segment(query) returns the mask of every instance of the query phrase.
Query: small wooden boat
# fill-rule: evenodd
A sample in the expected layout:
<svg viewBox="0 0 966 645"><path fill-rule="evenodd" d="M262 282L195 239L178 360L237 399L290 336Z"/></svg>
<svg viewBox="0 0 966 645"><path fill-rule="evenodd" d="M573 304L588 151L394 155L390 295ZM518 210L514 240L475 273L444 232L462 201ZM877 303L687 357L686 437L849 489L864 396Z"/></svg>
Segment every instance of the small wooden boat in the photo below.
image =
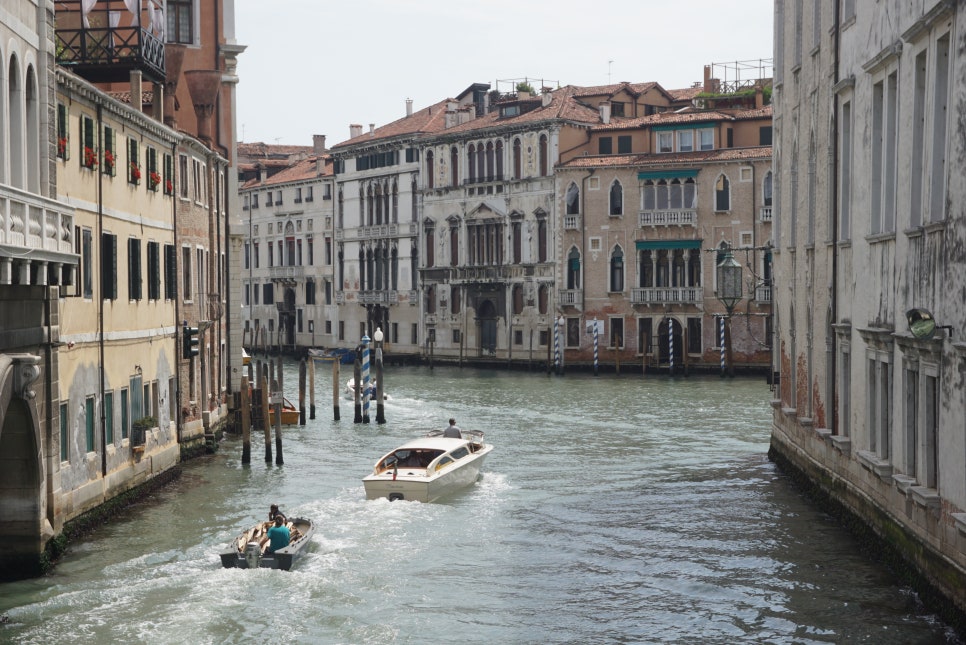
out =
<svg viewBox="0 0 966 645"><path fill-rule="evenodd" d="M283 397L283 402L281 416L281 423L284 425L297 425L300 421L300 412L288 399ZM269 405L269 421L272 426L275 422L275 411L273 405Z"/></svg>
<svg viewBox="0 0 966 645"><path fill-rule="evenodd" d="M313 521L305 518L291 518L286 523L291 535L289 546L274 552L267 552L268 543L267 532L272 525L271 521L260 522L234 539L225 551L221 552L220 557L224 568L268 568L290 570L293 564L303 553L310 542L315 529Z"/></svg>
<svg viewBox="0 0 966 645"><path fill-rule="evenodd" d="M339 348L324 349L310 348L308 351L308 358L317 362L329 363L338 361L342 364L353 364L355 357L355 351L351 349Z"/></svg>

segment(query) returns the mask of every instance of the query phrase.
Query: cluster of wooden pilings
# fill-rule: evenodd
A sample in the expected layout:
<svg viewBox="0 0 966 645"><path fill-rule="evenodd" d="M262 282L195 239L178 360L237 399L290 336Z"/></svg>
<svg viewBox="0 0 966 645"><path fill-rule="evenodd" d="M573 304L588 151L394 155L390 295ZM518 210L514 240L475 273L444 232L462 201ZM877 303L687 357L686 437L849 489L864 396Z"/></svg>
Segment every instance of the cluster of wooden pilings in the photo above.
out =
<svg viewBox="0 0 966 645"><path fill-rule="evenodd" d="M265 447L265 463L271 463L273 459L272 432L274 425L275 463L280 466L284 463L282 435L284 392L282 357L278 356L274 361L270 359L263 360L252 358L247 366L247 374L241 378L239 392L240 422L243 441L242 464L251 464L251 435L253 430L263 432ZM298 399L299 425L304 426L306 422L306 388L309 394L309 419L316 418L315 387L316 359L300 360ZM332 360L332 399L334 420L340 421L340 364L338 360ZM377 366L377 423L385 423L383 407L382 363L379 359ZM355 423L369 423L368 415L362 415L361 387L355 387ZM354 377L360 383L359 364L358 358L355 362Z"/></svg>

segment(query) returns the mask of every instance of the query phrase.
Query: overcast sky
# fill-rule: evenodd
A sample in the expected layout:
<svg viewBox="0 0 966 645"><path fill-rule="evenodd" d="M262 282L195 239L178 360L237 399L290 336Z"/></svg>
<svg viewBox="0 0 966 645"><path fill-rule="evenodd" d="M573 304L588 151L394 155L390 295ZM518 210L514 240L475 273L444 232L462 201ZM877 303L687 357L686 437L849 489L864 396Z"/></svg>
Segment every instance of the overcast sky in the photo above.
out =
<svg viewBox="0 0 966 645"><path fill-rule="evenodd" d="M325 134L328 147L349 138L349 123L385 125L405 115L405 100L411 97L415 110L456 95L473 83L529 78L531 85L600 85L609 83L656 81L667 89L684 88L702 80L705 64L766 61L771 75L773 0L602 0L596 3L583 0L490 0L483 2L428 0L235 0L237 43L248 46L238 63L237 114L238 136L241 141L311 146L313 134ZM512 92L512 83L499 83L499 89ZM759 76L756 72L742 72L742 78Z"/></svg>

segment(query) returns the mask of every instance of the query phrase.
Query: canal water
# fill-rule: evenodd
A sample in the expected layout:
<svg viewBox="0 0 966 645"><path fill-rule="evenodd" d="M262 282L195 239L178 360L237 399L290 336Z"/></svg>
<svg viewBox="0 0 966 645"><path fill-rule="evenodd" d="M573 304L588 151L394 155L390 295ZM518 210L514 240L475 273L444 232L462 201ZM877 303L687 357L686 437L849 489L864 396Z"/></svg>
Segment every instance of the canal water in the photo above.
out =
<svg viewBox="0 0 966 645"><path fill-rule="evenodd" d="M263 443L253 444L253 464L242 466L240 440L224 440L216 455L189 462L179 480L72 547L49 577L0 585L0 643L205 643L282 642L366 644L446 642L477 643L939 643L960 641L883 568L858 553L856 542L827 516L811 507L767 459L771 395L762 379L681 378L502 372L442 367L391 367L385 376L387 424L354 424L351 403L343 400L342 421L332 421L330 373L317 376L317 419L284 430L284 465L265 464ZM381 454L427 429L442 429L452 415L464 429L481 429L495 446L481 480L471 489L438 503L366 501L361 480ZM265 516L273 501L289 514L313 517L319 525L309 552L292 571L222 569L216 553L244 528ZM297 371L294 363L286 366L287 397L296 401Z"/></svg>

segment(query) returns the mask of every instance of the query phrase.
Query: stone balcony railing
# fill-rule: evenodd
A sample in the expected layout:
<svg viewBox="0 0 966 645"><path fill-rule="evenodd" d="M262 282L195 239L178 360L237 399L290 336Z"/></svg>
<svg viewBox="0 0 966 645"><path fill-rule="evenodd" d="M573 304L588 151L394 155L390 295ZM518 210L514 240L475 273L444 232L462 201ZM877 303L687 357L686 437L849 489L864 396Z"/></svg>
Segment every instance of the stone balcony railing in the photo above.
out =
<svg viewBox="0 0 966 645"><path fill-rule="evenodd" d="M12 247L35 251L31 253L28 260L19 262L22 272L20 281L24 282L24 276L29 276L29 263L36 262L76 266L78 257L74 254L74 210L63 203L5 185L0 190L0 247ZM4 263L0 267L0 284L10 284L12 279L11 264L18 254L12 253L7 257L0 257ZM46 272L40 272L38 279L41 284L46 284Z"/></svg>
<svg viewBox="0 0 966 645"><path fill-rule="evenodd" d="M697 222L697 211L694 209L676 209L672 210L653 210L641 211L639 214L639 227L651 226L655 227L662 226L696 226Z"/></svg>
<svg viewBox="0 0 966 645"><path fill-rule="evenodd" d="M696 286L694 287L672 287L638 288L632 289L632 304L697 304L704 301L703 287Z"/></svg>
<svg viewBox="0 0 966 645"><path fill-rule="evenodd" d="M765 222L771 222L773 218L772 206L764 206L760 208L760 221Z"/></svg>
<svg viewBox="0 0 966 645"><path fill-rule="evenodd" d="M561 306L580 306L582 303L582 290L578 289L559 290L559 302Z"/></svg>
<svg viewBox="0 0 966 645"><path fill-rule="evenodd" d="M760 286L756 287L755 292L755 297L756 301L764 303L768 303L772 302L772 288L769 284L769 286Z"/></svg>
<svg viewBox="0 0 966 645"><path fill-rule="evenodd" d="M305 276L305 268L302 266L274 266L269 269L271 279L288 281L293 280L302 280Z"/></svg>

